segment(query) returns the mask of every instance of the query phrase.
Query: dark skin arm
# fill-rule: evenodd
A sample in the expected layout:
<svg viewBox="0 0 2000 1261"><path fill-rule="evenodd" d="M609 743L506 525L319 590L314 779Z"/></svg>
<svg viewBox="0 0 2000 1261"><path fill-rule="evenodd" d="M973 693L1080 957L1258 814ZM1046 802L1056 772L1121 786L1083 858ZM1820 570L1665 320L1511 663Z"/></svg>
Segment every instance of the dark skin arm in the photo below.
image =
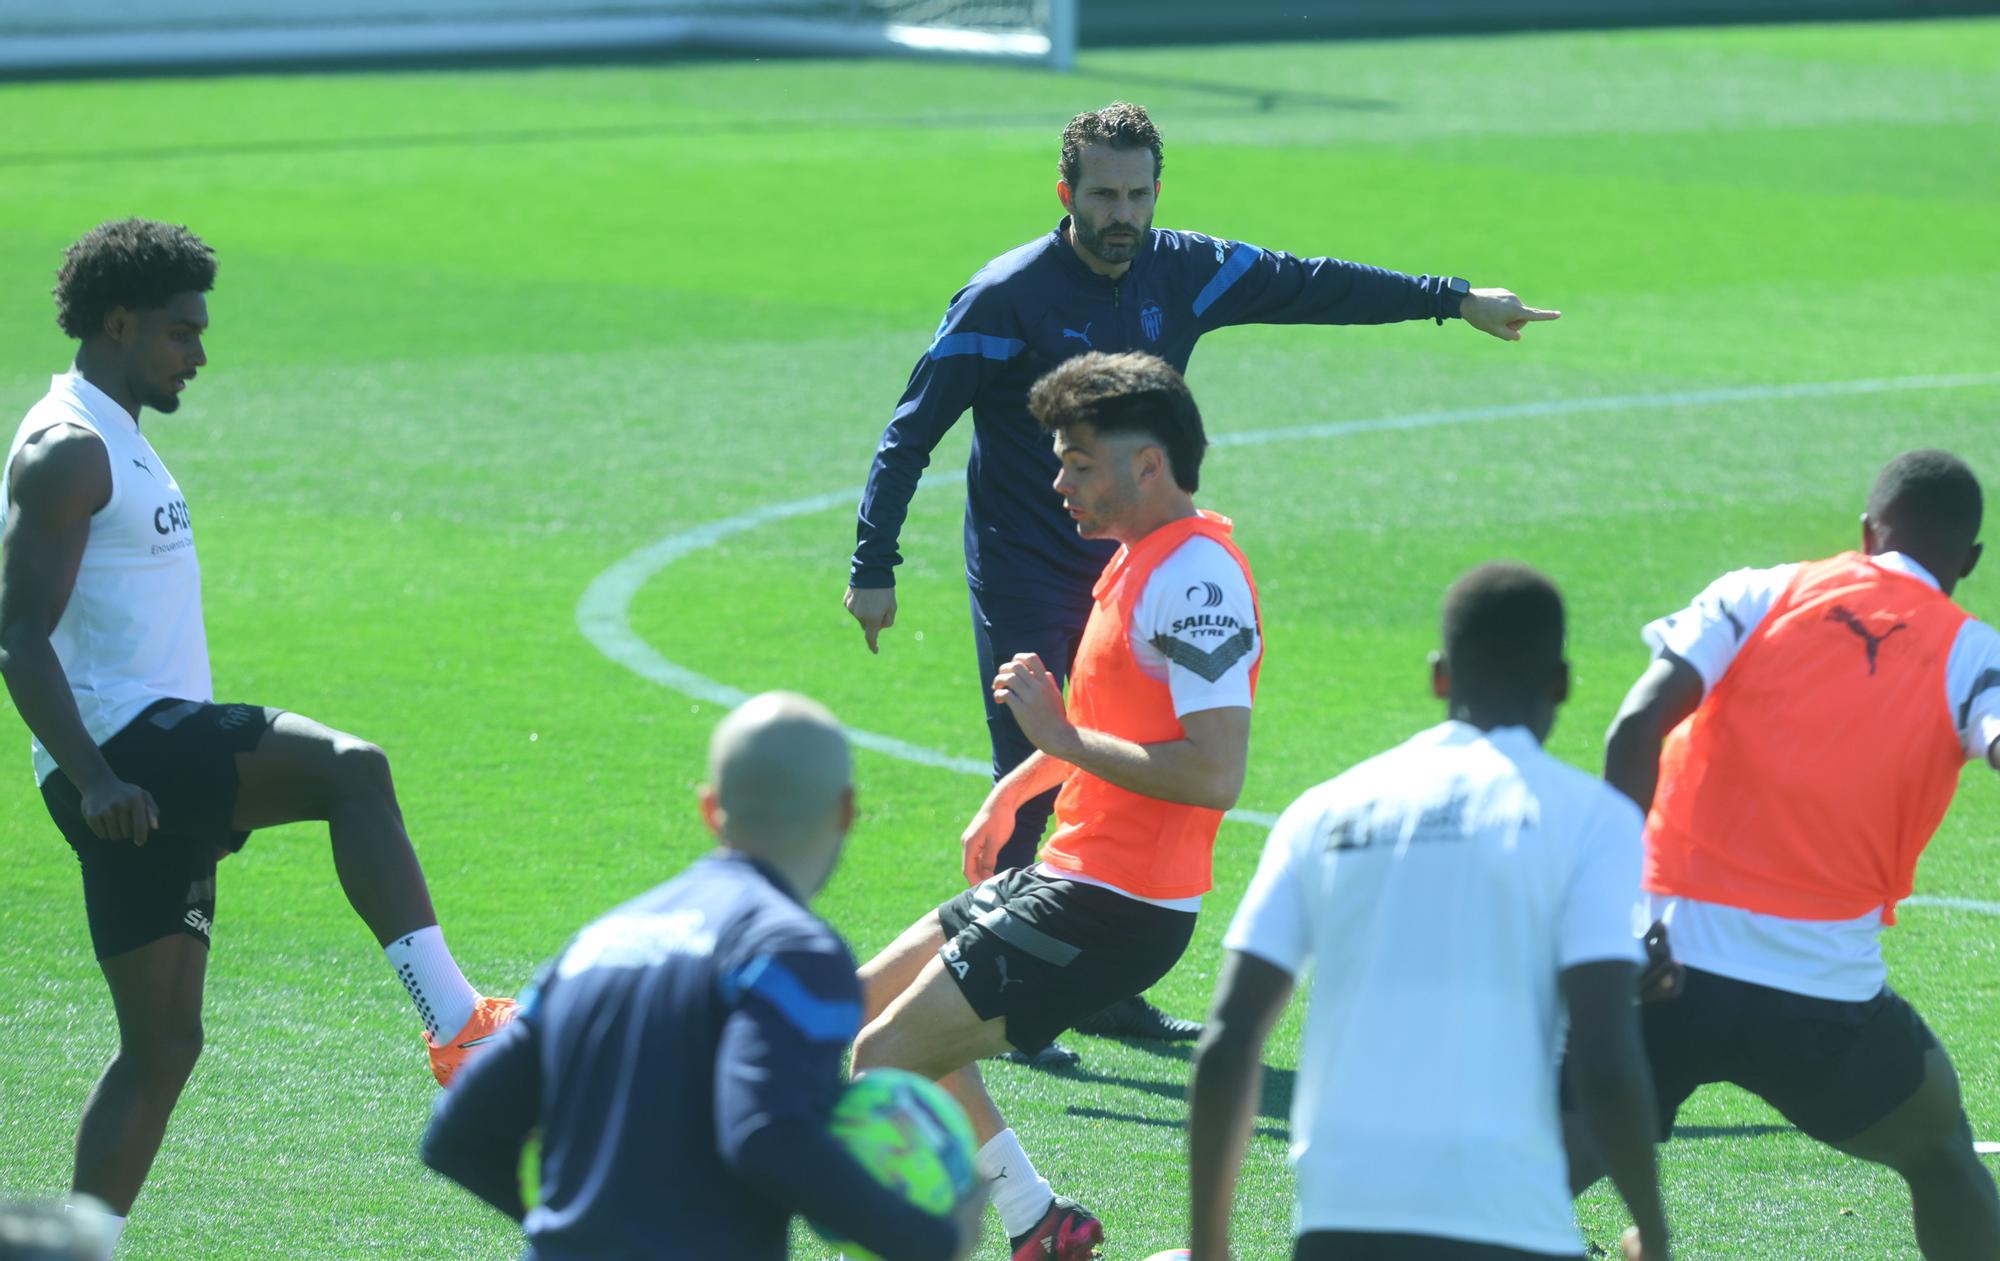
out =
<svg viewBox="0 0 2000 1261"><path fill-rule="evenodd" d="M1213 1004L1196 1053L1190 1088L1189 1152L1190 1156L1191 1232L1190 1261L1228 1261L1229 1215L1240 1166L1253 1127L1262 1081L1261 1052L1293 989L1294 977L1275 965L1250 953L1226 952Z"/></svg>
<svg viewBox="0 0 2000 1261"><path fill-rule="evenodd" d="M16 456L7 484L8 510L4 537L0 537L0 676L24 721L81 793L83 818L98 836L143 844L158 822L157 806L147 791L116 778L85 728L50 637L70 599L94 515L111 499L111 477L107 453L100 439L80 427L59 424L32 438Z"/></svg>
<svg viewBox="0 0 2000 1261"><path fill-rule="evenodd" d="M1569 1065L1575 1100L1589 1133L1637 1227L1645 1261L1667 1261L1668 1233L1658 1182L1655 1154L1656 1103L1650 1071L1644 1054L1634 1002L1635 966L1619 960L1581 964L1563 971L1561 983L1571 1018Z"/></svg>
<svg viewBox="0 0 2000 1261"><path fill-rule="evenodd" d="M1659 760L1665 737L1700 705L1704 692L1703 680L1693 666L1671 652L1661 652L1630 689L1607 734L1604 779L1635 802L1643 812L1650 810L1657 786Z"/></svg>
<svg viewBox="0 0 2000 1261"><path fill-rule="evenodd" d="M1699 672L1677 655L1664 651L1631 687L1607 735L1604 780L1635 801L1642 811L1649 811L1657 789L1659 759L1666 736L1699 706L1705 689ZM1673 961L1665 924L1656 922L1645 937L1649 965L1639 979L1641 998L1656 1002L1679 995L1685 971Z"/></svg>

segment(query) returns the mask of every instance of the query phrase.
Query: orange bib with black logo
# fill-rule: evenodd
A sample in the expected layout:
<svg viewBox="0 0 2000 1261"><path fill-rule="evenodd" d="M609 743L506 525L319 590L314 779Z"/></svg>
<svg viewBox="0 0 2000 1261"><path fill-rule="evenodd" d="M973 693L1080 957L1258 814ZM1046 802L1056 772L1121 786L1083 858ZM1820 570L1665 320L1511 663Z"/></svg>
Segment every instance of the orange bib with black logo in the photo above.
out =
<svg viewBox="0 0 2000 1261"><path fill-rule="evenodd" d="M1203 512L1169 523L1114 555L1093 590L1094 606L1079 647L1068 690L1067 714L1072 724L1146 745L1185 738L1167 682L1145 673L1131 647L1131 619L1151 574L1187 540L1199 534L1220 543L1241 569L1256 602L1255 584L1247 561L1231 540L1231 522L1220 515ZM1223 812L1159 800L1123 789L1078 769L1066 779L1056 803L1057 828L1039 857L1049 867L1079 873L1141 897L1164 899L1195 897L1210 889L1212 848ZM1262 658L1249 667L1253 697ZM1244 652L1262 635L1260 623L1245 640Z"/></svg>
<svg viewBox="0 0 2000 1261"><path fill-rule="evenodd" d="M1922 580L1883 568L1857 552L1803 565L1702 704L1665 740L1655 801L1647 823L1646 890L1803 920L1846 920L1880 908L1891 924L1895 904L1911 892L1917 859L1950 805L1965 758L1947 696L1944 671L1967 613Z"/></svg>

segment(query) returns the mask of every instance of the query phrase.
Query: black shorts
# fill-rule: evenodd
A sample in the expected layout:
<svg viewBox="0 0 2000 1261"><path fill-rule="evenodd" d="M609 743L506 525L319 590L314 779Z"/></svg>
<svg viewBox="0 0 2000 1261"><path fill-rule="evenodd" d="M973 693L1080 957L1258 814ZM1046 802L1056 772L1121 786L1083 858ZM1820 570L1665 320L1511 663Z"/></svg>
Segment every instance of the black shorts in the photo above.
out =
<svg viewBox="0 0 2000 1261"><path fill-rule="evenodd" d="M1762 1098L1805 1134L1824 1143L1842 1144L1883 1119L1914 1094L1925 1078L1927 1053L1939 1043L1911 1005L1887 987L1864 1002L1845 1002L1804 996L1689 968L1682 996L1642 1007L1642 1033L1655 1082L1662 1138L1670 1132L1678 1108L1700 1085L1728 1081Z"/></svg>
<svg viewBox="0 0 2000 1261"><path fill-rule="evenodd" d="M981 1019L1005 1018L1007 1041L1028 1055L1038 1052L1071 1026L1114 1002L1143 992L1173 968L1191 939L1197 914L1155 906L1103 888L1052 877L1030 868L1004 871L937 908L946 942L939 955Z"/></svg>
<svg viewBox="0 0 2000 1261"><path fill-rule="evenodd" d="M158 807L160 825L143 846L96 837L82 817L80 792L59 769L42 783L42 797L51 817L76 852L82 875L86 911L95 955L102 960L181 932L208 943L214 917L217 850L239 850L249 834L232 828L239 784L235 756L256 749L276 712L252 705L163 700L149 707L100 747L117 777L149 791Z"/></svg>
<svg viewBox="0 0 2000 1261"><path fill-rule="evenodd" d="M1292 1261L1569 1261L1573 1258L1580 1260L1581 1253L1555 1254L1529 1252L1499 1245L1413 1234L1337 1231L1310 1231L1297 1237Z"/></svg>

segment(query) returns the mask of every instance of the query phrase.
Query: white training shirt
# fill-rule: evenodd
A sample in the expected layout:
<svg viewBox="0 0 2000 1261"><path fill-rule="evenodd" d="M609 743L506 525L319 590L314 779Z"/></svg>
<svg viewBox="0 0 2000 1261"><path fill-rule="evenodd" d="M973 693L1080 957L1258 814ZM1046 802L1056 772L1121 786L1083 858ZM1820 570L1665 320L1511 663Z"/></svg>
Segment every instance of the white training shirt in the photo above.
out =
<svg viewBox="0 0 2000 1261"><path fill-rule="evenodd" d="M1641 872L1641 815L1623 794L1548 755L1524 727L1486 731L1450 720L1306 793L1280 817L1224 944L1297 974L1309 959L1314 965L1291 1119L1299 1232L1335 1230L1417 1233L1568 1256L1579 1251L1560 1129L1556 1070L1566 1016L1558 985L1561 971L1590 961L1642 961L1632 919Z"/></svg>
<svg viewBox="0 0 2000 1261"><path fill-rule="evenodd" d="M200 574L188 508L176 481L125 409L77 374L54 376L49 393L27 412L9 449L5 471L10 484L14 459L28 439L54 425L71 424L95 433L106 446L111 478L111 498L93 517L72 594L50 638L89 736L101 746L153 702L165 698L210 701L213 695L200 592ZM56 769L55 761L36 738L31 751L38 784ZM0 523L4 523L7 499L0 495Z"/></svg>
<svg viewBox="0 0 2000 1261"><path fill-rule="evenodd" d="M1142 673L1168 685L1176 717L1216 708L1252 708L1251 669L1261 657L1263 644L1251 588L1242 569L1225 547L1206 535L1192 535L1155 567L1135 604L1130 624L1130 645ZM1068 871L1043 867L1042 872L1054 878L1103 887L1167 909L1196 911L1202 898L1163 899L1141 898L1115 886Z"/></svg>
<svg viewBox="0 0 2000 1261"><path fill-rule="evenodd" d="M1648 919L1667 920L1674 957L1688 967L1812 997L1851 1002L1867 1001L1883 988L1887 973L1880 947L1881 912L1877 910L1849 920L1823 921L1791 919L1693 899L1647 895ZM1797 564L1732 571L1709 585L1688 608L1647 625L1641 633L1655 653L1671 652L1697 670L1706 693L1719 683L1745 642L1763 621L1797 573ZM1947 661L1944 688L1968 760L1983 760L2000 732L2000 633L1974 618L1962 625ZM1937 579L1909 555L1893 552L1871 557L1874 564L1940 588Z"/></svg>

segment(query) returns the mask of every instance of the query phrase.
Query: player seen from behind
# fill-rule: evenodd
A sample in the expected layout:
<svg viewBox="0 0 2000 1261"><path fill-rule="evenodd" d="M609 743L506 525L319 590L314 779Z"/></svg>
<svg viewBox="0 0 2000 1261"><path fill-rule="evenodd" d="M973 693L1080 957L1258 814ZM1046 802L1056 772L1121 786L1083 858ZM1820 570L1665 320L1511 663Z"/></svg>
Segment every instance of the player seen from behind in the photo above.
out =
<svg viewBox="0 0 2000 1261"><path fill-rule="evenodd" d="M533 1261L621 1261L647 1259L778 1261L786 1255L788 1219L798 1213L889 1261L942 1261L967 1255L976 1240L981 1198L971 1196L955 1219L929 1215L874 1181L827 1129L842 1086L841 1057L860 1024L860 997L853 958L839 936L807 907L834 870L855 812L848 745L831 713L802 696L771 692L745 702L714 731L699 809L720 847L675 877L579 931L524 998L521 1014L440 1100L422 1152L426 1162L523 1224ZM539 1204L525 1208L517 1174L530 1133L540 1129Z"/></svg>
<svg viewBox="0 0 2000 1261"><path fill-rule="evenodd" d="M1607 739L1605 777L1647 810L1645 888L1653 918L1669 922L1685 976L1681 997L1642 1009L1663 1139L1680 1105L1701 1085L1726 1080L1760 1096L1813 1139L1894 1170L1909 1183L1918 1248L1930 1260L2000 1257L2000 1195L1975 1153L1951 1060L1910 1004L1887 986L1879 935L1912 889L1916 862L1948 809L1966 762L2000 766L2000 635L1949 598L1981 557L1982 488L1966 464L1943 450L1912 450L1880 471L1861 519L1861 550L1814 562L1735 571L1713 582L1689 607L1644 628L1657 656L1629 693ZM1579 1135L1572 1157L1579 1190L1603 1168Z"/></svg>
<svg viewBox="0 0 2000 1261"><path fill-rule="evenodd" d="M1281 816L1224 942L1227 952L1192 1078L1190 1148L1193 1261L1227 1261L1229 1207L1260 1094L1261 1051L1304 966L1314 964L1291 1125L1297 1200L1296 1261L1413 1261L1577 1257L1553 1064L1568 1011L1579 1101L1644 1240L1627 1240L1628 1255L1663 1261L1668 1245L1652 1150L1650 1091L1631 1000L1640 956L1630 928L1640 862L1640 814L1614 790L1542 751L1568 687L1562 599L1547 578L1521 565L1488 564L1463 575L1446 594L1432 689L1448 706L1447 721L1307 792Z"/></svg>

